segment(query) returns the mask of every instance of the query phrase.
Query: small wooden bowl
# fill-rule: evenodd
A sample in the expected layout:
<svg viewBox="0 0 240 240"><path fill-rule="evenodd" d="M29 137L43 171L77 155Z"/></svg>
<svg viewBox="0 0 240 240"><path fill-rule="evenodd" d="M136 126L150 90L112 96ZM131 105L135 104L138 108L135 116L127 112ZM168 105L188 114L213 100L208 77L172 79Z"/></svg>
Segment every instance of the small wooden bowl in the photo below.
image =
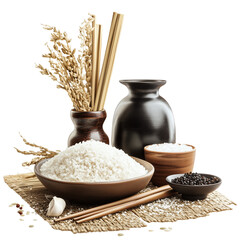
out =
<svg viewBox="0 0 240 240"><path fill-rule="evenodd" d="M194 164L196 151L195 147L191 145L186 145L192 147L193 151L183 152L163 152L148 150L149 145L144 147L145 160L149 162L154 166L155 170L154 174L151 181L154 185L161 186L167 184L166 179L167 176L174 174L178 174L183 173L192 172Z"/></svg>
<svg viewBox="0 0 240 240"><path fill-rule="evenodd" d="M44 162L49 160L43 160L36 164L34 170L36 175L43 185L50 191L57 196L63 197L65 199L72 200L80 203L91 204L93 203L98 204L105 202L108 202L120 199L134 194L145 188L149 183L154 172L154 168L151 164L146 161L140 159L134 158L138 163L145 167L148 172L144 175L138 177L125 180L118 181L102 182L73 182L61 181L48 178L42 175L40 170L41 166Z"/></svg>
<svg viewBox="0 0 240 240"><path fill-rule="evenodd" d="M185 174L174 174L176 175L171 175L166 178L167 183L176 191L181 194L182 194L182 198L186 200L192 200L190 201L197 200L202 200L206 198L209 193L214 191L221 185L222 181L218 176L219 182L213 184L201 185L188 185L173 183L172 180L178 177L180 177L184 175ZM218 177L213 175L208 174L204 174L200 173L202 175L206 177Z"/></svg>

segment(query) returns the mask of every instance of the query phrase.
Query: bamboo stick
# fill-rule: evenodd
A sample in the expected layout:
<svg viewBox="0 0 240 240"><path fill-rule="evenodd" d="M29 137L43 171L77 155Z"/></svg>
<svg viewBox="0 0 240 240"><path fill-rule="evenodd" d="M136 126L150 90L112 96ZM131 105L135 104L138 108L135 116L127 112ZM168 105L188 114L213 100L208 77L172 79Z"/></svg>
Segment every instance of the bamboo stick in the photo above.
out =
<svg viewBox="0 0 240 240"><path fill-rule="evenodd" d="M96 23L96 19L95 15L92 15L94 20L93 19L92 25L93 29L92 34L92 68L91 85L91 106L93 107L95 103L95 88L96 78L97 60L97 34Z"/></svg>
<svg viewBox="0 0 240 240"><path fill-rule="evenodd" d="M105 71L108 58L109 54L110 47L112 39L112 37L116 21L117 15L116 11L115 13L114 11L112 18L112 20L109 33L107 44L104 57L103 63L100 76L99 81L97 92L97 93L93 110L96 111L98 110L98 104L100 100L102 91L101 89L103 84Z"/></svg>
<svg viewBox="0 0 240 240"><path fill-rule="evenodd" d="M104 79L105 80L102 89L102 94L100 100L98 104L98 110L102 110L104 107L105 102L109 84L112 72L113 66L117 48L118 43L120 35L123 20L123 16L122 14L118 14L116 22L115 29L113 37L113 42L110 49L109 56L105 72Z"/></svg>
<svg viewBox="0 0 240 240"><path fill-rule="evenodd" d="M168 190L171 190L171 188L169 185L165 185L143 193L138 194L113 202L102 205L92 208L79 212L63 217L59 218L55 220L56 222L64 220L70 219L81 216L86 214L91 213L108 208L121 204L128 202L137 200L147 196L149 196L155 193L157 193Z"/></svg>
<svg viewBox="0 0 240 240"><path fill-rule="evenodd" d="M148 203L154 201L158 199L167 197L171 196L176 193L172 190L168 190L166 191L165 191L148 196L137 200L121 204L111 208L107 209L104 211L97 213L93 215L76 221L77 223L81 223L84 222L98 218L121 211L138 206L139 205Z"/></svg>
<svg viewBox="0 0 240 240"><path fill-rule="evenodd" d="M97 37L97 62L96 66L97 66L96 70L95 87L95 100L96 98L98 86L99 77L100 77L99 75L100 71L101 55L102 39L102 27L99 23L97 26L97 34L98 32Z"/></svg>

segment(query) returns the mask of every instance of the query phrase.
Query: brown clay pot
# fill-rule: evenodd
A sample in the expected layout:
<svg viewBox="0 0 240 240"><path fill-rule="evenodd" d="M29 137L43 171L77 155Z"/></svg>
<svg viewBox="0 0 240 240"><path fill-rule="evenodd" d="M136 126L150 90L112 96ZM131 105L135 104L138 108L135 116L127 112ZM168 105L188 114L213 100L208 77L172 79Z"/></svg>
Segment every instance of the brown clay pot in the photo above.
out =
<svg viewBox="0 0 240 240"><path fill-rule="evenodd" d="M73 109L70 113L71 118L75 127L68 139L68 146L71 146L77 143L93 139L94 140L103 142L107 144L109 144L109 139L103 129L103 124L106 118L106 112L105 110L101 111L81 112L77 111Z"/></svg>
<svg viewBox="0 0 240 240"><path fill-rule="evenodd" d="M154 185L161 186L167 184L166 179L167 176L175 174L179 174L183 173L192 172L194 164L196 150L194 146L189 145L187 145L192 147L193 149L192 151L184 152L163 152L151 151L147 149L147 145L144 149L145 156L145 160L149 162L154 166L155 170L154 174L151 181Z"/></svg>

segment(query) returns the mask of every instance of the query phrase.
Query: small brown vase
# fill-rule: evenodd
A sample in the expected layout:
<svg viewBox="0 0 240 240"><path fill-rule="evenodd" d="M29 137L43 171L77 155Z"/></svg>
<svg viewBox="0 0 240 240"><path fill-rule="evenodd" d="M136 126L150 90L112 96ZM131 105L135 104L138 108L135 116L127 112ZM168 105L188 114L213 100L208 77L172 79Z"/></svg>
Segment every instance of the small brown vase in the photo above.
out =
<svg viewBox="0 0 240 240"><path fill-rule="evenodd" d="M70 113L71 118L73 122L75 128L70 135L68 139L68 146L71 146L83 141L86 141L91 139L109 144L109 139L103 129L103 124L106 118L106 112L105 110L101 111L81 112L77 111L73 109Z"/></svg>

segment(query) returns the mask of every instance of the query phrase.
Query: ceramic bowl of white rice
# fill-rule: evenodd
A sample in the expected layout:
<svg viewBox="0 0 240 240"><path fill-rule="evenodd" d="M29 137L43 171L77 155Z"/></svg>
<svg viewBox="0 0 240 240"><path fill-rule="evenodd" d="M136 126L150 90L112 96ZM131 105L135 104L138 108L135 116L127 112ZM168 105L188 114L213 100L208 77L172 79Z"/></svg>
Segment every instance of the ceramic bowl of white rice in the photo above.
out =
<svg viewBox="0 0 240 240"><path fill-rule="evenodd" d="M170 143L162 143L160 144L155 144L149 145L144 147L145 160L152 164L154 166L155 170L154 174L152 178L152 183L158 186L161 186L167 184L166 177L173 174L179 174L183 173L192 172L194 164L195 158L196 150L194 146L188 144Z"/></svg>
<svg viewBox="0 0 240 240"><path fill-rule="evenodd" d="M43 160L35 165L35 174L45 187L52 193L65 199L72 200L83 203L99 203L112 201L132 195L145 188L151 179L154 172L154 167L149 162L139 159L130 157L122 151L104 143L91 140L77 144L68 148L52 158Z"/></svg>

